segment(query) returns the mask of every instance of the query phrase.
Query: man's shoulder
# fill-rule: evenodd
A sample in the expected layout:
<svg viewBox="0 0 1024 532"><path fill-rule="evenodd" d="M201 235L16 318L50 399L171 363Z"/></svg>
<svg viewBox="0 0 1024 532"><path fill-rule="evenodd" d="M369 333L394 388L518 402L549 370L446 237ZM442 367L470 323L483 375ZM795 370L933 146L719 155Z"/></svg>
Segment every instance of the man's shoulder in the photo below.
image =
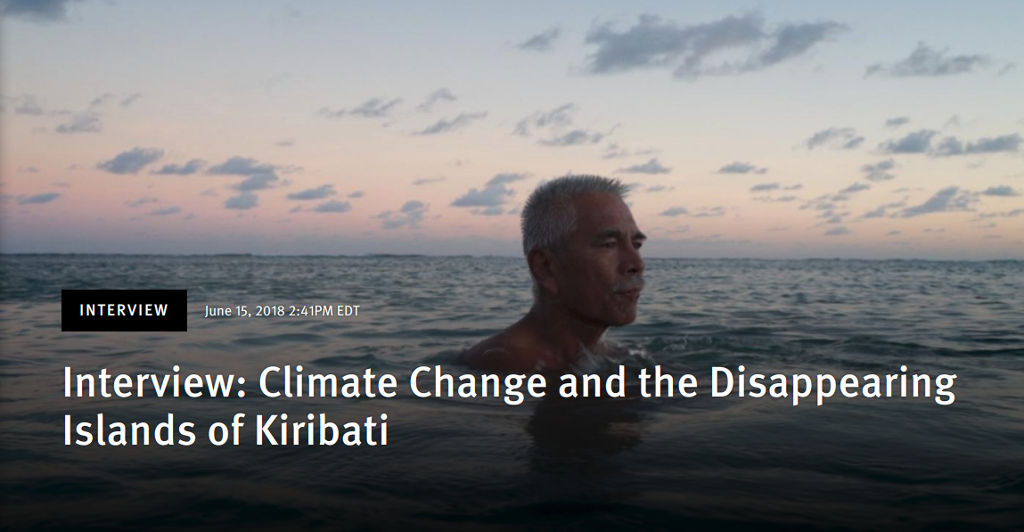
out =
<svg viewBox="0 0 1024 532"><path fill-rule="evenodd" d="M530 373L542 369L544 356L543 349L539 349L522 328L516 324L478 343L467 350L461 357L462 361L472 368L485 371Z"/></svg>
<svg viewBox="0 0 1024 532"><path fill-rule="evenodd" d="M508 342L508 331L506 330L485 339L471 347L462 354L461 358L464 363L475 369L490 371L506 371L519 357L515 356L516 349Z"/></svg>

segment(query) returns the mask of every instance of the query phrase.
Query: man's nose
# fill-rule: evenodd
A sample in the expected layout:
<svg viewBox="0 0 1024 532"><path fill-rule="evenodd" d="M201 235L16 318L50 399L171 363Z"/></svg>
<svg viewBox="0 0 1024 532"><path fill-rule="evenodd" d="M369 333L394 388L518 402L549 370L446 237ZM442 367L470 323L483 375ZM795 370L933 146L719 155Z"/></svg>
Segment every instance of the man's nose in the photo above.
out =
<svg viewBox="0 0 1024 532"><path fill-rule="evenodd" d="M631 242L628 246L628 250L623 262L623 268L628 275L639 275L643 273L645 268L645 265L639 250Z"/></svg>

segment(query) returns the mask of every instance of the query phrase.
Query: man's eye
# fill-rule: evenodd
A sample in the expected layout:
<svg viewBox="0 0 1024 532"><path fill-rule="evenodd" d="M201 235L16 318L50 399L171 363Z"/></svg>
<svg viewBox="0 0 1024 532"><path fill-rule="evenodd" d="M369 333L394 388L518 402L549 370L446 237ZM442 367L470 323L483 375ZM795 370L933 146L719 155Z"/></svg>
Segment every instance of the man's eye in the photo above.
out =
<svg viewBox="0 0 1024 532"><path fill-rule="evenodd" d="M616 241L612 240L610 241L602 242L601 247L608 248L612 248L616 247L618 243Z"/></svg>
<svg viewBox="0 0 1024 532"><path fill-rule="evenodd" d="M641 241L638 241L634 242L634 247L635 249L639 249L643 246L643 242Z"/></svg>

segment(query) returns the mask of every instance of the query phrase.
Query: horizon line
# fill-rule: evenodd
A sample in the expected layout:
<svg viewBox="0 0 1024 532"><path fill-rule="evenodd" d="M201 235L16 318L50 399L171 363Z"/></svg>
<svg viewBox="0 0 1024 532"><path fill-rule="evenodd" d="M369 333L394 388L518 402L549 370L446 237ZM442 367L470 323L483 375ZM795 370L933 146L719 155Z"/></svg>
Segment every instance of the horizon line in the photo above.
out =
<svg viewBox="0 0 1024 532"><path fill-rule="evenodd" d="M256 253L247 252L231 253L136 253L109 252L105 253L78 252L0 252L0 257L31 256L108 256L131 257L256 257L263 258L286 257L335 258L451 258L458 257L481 258L522 259L523 255L504 255L486 254L482 255L464 254L379 253L349 254ZM677 257L658 256L654 257L645 257L644 260L684 260L707 261L719 260L780 262L785 261L837 261L904 262L1024 262L1024 259L1014 258L977 258L947 259L890 257L884 258L840 257L794 257L782 258L746 257Z"/></svg>

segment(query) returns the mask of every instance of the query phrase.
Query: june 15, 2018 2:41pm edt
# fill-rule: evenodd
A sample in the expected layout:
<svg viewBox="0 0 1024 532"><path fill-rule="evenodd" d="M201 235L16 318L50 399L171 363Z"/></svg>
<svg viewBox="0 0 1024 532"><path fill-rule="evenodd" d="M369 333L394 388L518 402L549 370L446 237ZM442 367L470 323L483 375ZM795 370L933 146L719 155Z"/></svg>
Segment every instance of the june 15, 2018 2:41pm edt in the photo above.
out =
<svg viewBox="0 0 1024 532"><path fill-rule="evenodd" d="M223 306L206 305L203 318L229 318L233 317L248 318L254 317L259 318L266 318L283 317L287 318L302 317L359 317L360 305L338 304L310 304L288 305L276 304L278 305L254 305L251 311L248 305Z"/></svg>

